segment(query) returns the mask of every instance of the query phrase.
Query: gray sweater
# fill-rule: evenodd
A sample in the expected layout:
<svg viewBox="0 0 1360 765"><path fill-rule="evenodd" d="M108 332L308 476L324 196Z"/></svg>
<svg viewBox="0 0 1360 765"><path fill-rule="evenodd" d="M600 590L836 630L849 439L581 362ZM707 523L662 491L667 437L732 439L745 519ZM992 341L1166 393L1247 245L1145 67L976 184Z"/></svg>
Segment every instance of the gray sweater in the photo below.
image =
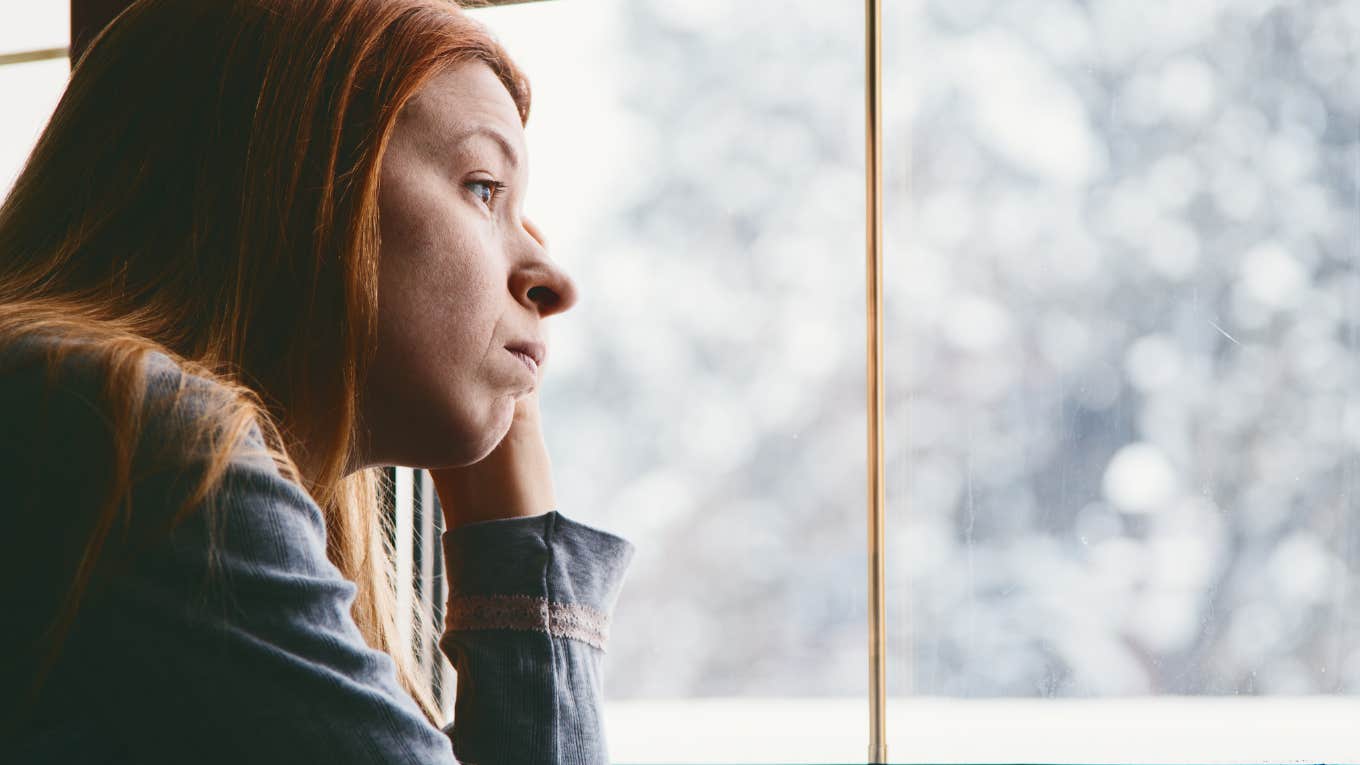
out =
<svg viewBox="0 0 1360 765"><path fill-rule="evenodd" d="M601 711L604 656L612 611L634 551L631 542L552 511L540 516L473 523L444 533L451 598L440 646L458 672L454 720L442 731L428 723L398 683L392 658L367 646L350 614L356 588L327 558L324 519L318 504L265 458L233 461L224 482L223 524L216 542L221 575L206 579L208 527L197 513L137 553L117 575L104 578L82 608L39 701L25 703L15 741L3 744L7 762L22 763L471 763L475 765L608 762ZM5 609L23 614L27 595L55 578L46 550L59 548L66 525L51 520L79 504L81 473L53 458L63 443L108 432L89 404L99 382L76 365L44 402L41 374L12 353L0 369L0 477L8 487L39 481L62 506L11 500L4 550L24 584L5 588ZM161 476L140 483L133 505L150 516L175 502L176 476ZM157 353L150 367L152 395L163 395L178 384L209 386ZM147 438L156 439L158 423L150 422Z"/></svg>

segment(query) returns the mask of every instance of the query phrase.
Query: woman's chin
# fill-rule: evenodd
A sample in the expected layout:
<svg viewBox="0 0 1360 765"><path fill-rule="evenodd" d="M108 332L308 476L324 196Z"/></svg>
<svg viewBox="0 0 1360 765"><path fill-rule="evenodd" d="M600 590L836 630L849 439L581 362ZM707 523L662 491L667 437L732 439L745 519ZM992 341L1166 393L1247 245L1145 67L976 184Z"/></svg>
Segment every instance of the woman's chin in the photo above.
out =
<svg viewBox="0 0 1360 765"><path fill-rule="evenodd" d="M446 467L464 466L477 463L491 454L507 435L513 423L516 410L517 399L513 394L496 398L487 419L483 425L475 430L476 435L469 433L464 440L464 448L459 450L461 458L458 465L450 465Z"/></svg>

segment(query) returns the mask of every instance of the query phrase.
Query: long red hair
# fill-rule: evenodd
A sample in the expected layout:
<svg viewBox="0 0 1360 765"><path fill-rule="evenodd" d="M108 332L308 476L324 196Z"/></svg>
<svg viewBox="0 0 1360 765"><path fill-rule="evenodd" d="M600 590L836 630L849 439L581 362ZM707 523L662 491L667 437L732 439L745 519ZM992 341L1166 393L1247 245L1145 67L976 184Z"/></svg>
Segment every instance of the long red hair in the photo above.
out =
<svg viewBox="0 0 1360 765"><path fill-rule="evenodd" d="M329 558L359 588L352 614L370 645L393 654L401 681L435 724L442 717L396 638L393 578L379 501L384 486L379 468L343 473L356 447L358 386L372 357L378 298L379 214L377 196L380 163L399 111L427 79L448 65L479 59L497 74L528 121L529 84L489 32L454 3L437 0L137 0L96 37L77 62L55 112L0 210L0 346L43 332L87 357L106 379L100 402L109 437L63 447L51 457L89 466L101 498L87 515L46 513L71 553L61 561L63 598L43 613L42 624L19 625L34 662L25 683L35 691L58 656L65 630L114 551L113 534L141 509L129 506L133 444L137 443L146 354L159 350L229 394L219 406L200 412L194 444L164 457L172 461L206 453L199 484L183 511L211 512L211 491L251 421L260 423L276 462L316 500L326 517ZM45 487L27 497L35 508L63 501L60 487Z"/></svg>

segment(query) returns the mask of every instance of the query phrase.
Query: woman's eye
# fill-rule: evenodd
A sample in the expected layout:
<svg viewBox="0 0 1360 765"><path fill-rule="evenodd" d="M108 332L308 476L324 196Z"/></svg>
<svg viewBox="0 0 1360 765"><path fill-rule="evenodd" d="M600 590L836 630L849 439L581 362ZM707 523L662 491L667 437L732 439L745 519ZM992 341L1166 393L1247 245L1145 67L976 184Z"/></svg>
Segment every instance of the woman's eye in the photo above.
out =
<svg viewBox="0 0 1360 765"><path fill-rule="evenodd" d="M473 188L478 197L482 199L482 194L476 190L478 187L485 188L490 190L490 194L482 200L489 208L499 195L506 190L506 185L497 181L491 180L473 180L464 185Z"/></svg>

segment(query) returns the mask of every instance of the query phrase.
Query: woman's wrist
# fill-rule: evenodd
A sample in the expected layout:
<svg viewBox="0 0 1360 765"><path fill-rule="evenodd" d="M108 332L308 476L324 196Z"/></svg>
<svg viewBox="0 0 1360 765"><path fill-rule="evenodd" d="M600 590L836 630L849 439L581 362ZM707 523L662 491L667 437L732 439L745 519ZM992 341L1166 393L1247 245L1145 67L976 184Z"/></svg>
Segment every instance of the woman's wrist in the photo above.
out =
<svg viewBox="0 0 1360 765"><path fill-rule="evenodd" d="M443 513L446 530L481 521L541 515L553 509L554 504L551 487L546 488L508 476L491 487L486 484L488 476L482 475L474 479L464 476L435 477L434 483Z"/></svg>

